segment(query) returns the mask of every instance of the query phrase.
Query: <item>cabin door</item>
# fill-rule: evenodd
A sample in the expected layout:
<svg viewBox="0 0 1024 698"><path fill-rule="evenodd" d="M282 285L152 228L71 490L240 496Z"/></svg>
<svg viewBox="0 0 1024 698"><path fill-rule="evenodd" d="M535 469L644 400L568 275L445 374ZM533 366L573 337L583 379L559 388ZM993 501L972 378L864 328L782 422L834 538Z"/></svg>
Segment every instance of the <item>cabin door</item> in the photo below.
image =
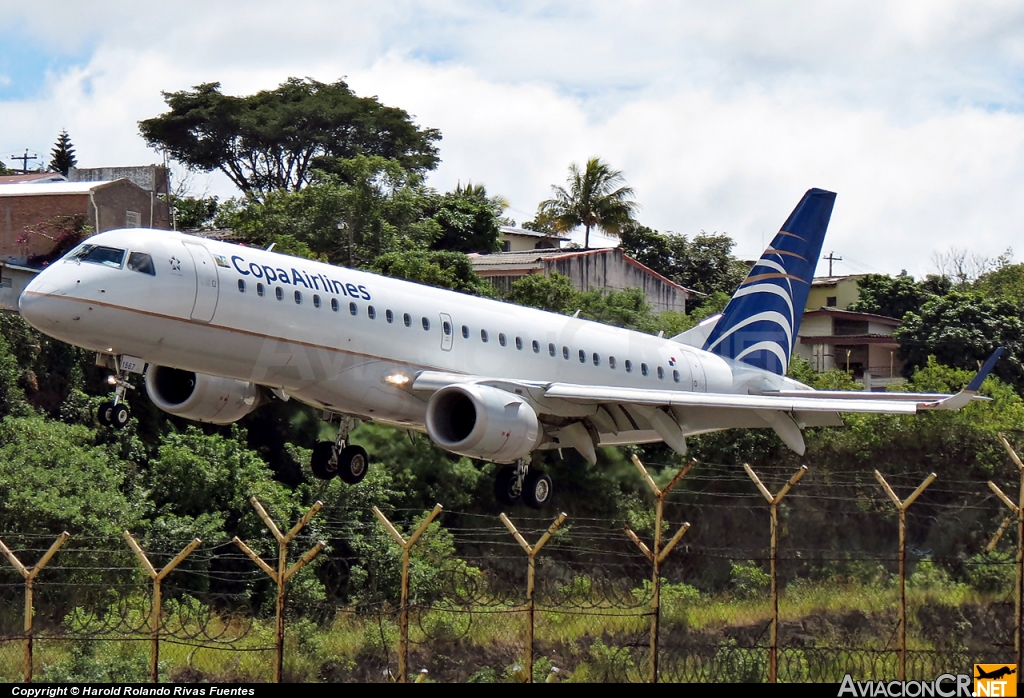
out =
<svg viewBox="0 0 1024 698"><path fill-rule="evenodd" d="M209 250L203 244L188 242L184 242L185 246L193 259L196 276L196 293L195 300L190 316L193 321L207 323L211 321L217 306L219 294L217 266Z"/></svg>
<svg viewBox="0 0 1024 698"><path fill-rule="evenodd" d="M446 313L440 313L441 327L442 331L441 344L442 351L450 351L453 345L454 329L452 320L450 315Z"/></svg>

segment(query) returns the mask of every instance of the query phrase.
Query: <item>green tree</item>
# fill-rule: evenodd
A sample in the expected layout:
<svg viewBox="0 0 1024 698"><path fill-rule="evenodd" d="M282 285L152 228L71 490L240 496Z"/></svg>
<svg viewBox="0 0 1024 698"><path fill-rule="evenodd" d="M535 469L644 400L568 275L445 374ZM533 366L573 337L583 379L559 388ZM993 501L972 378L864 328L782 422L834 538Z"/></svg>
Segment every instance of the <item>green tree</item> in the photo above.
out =
<svg viewBox="0 0 1024 698"><path fill-rule="evenodd" d="M5 164L0 160L0 176L11 175L17 174L18 173L14 170L7 168Z"/></svg>
<svg viewBox="0 0 1024 698"><path fill-rule="evenodd" d="M624 226L620 235L622 248L626 254L675 282L697 292L688 302L689 308L696 309L702 306L707 298L716 293L732 294L746 276L748 268L731 254L736 243L728 235L702 232L690 239L684 235L663 235L645 226L635 224Z"/></svg>
<svg viewBox="0 0 1024 698"><path fill-rule="evenodd" d="M383 275L479 296L494 296L494 288L477 275L469 258L460 252L444 251L388 252L377 257L369 268Z"/></svg>
<svg viewBox="0 0 1024 698"><path fill-rule="evenodd" d="M218 196L208 197L174 196L171 201L176 226L177 230L196 230L210 227L217 216L219 205Z"/></svg>
<svg viewBox="0 0 1024 698"><path fill-rule="evenodd" d="M927 291L910 276L902 275L894 277L880 274L869 274L858 280L859 297L855 302L850 304L848 310L875 314L900 319L907 313L918 309L932 295Z"/></svg>
<svg viewBox="0 0 1024 698"><path fill-rule="evenodd" d="M357 97L344 81L323 83L309 79L290 78L274 90L266 90L247 97L225 96L216 82L199 85L190 90L163 94L170 111L139 123L141 134L150 146L167 151L172 158L197 171L221 170L244 193L261 196L275 189L297 190L309 183L315 167L339 174L345 173L345 162L361 154L396 161L403 169L420 173L435 168L439 160L434 143L441 138L439 130L418 128L404 110L385 106L375 98Z"/></svg>
<svg viewBox="0 0 1024 698"><path fill-rule="evenodd" d="M278 190L267 193L262 199L250 198L225 202L218 214L215 224L237 231L253 244L264 246L274 243L279 251L357 267L369 265L380 255L389 252L426 250L440 233L439 224L428 214L436 195L423 185L421 176L403 169L394 161L379 157L357 156L344 162L346 177L322 174L316 176L311 184L297 191Z"/></svg>
<svg viewBox="0 0 1024 698"><path fill-rule="evenodd" d="M65 128L59 135L54 147L51 152L51 159L49 166L50 171L58 172L67 177L71 168L77 164L77 159L69 135Z"/></svg>
<svg viewBox="0 0 1024 698"><path fill-rule="evenodd" d="M563 314L571 313L580 307L579 292L574 288L570 279L562 274L553 273L548 276L541 274L531 274L514 282L506 297L507 301L517 304Z"/></svg>
<svg viewBox="0 0 1024 698"><path fill-rule="evenodd" d="M983 276L974 283L974 288L985 295L991 297L997 297L1012 302L1018 307L1024 307L1024 264L1008 264Z"/></svg>
<svg viewBox="0 0 1024 698"><path fill-rule="evenodd" d="M1010 301L986 297L974 291L955 291L943 297L933 297L922 305L918 311L906 313L893 335L900 343L901 353L907 361L907 370L924 367L933 355L942 365L976 370L979 362L986 360L999 345L1005 347L1008 353L996 365L993 373L1020 389L1024 384L1024 373L1021 368L1021 358L1024 354L1024 327L1018 307Z"/></svg>
<svg viewBox="0 0 1024 698"><path fill-rule="evenodd" d="M567 187L552 185L554 197L540 203L538 210L538 218L549 221L557 232L566 232L581 226L585 228L585 240L584 249L589 249L589 236L591 229L596 227L609 234L618 235L622 227L633 221L638 205L633 200L634 193L632 188L625 185L621 171L612 169L598 158L590 158L582 171L575 163L570 165Z"/></svg>
<svg viewBox="0 0 1024 698"><path fill-rule="evenodd" d="M437 209L432 218L440 225L441 234L431 247L438 250L448 250L465 253L486 253L495 252L499 250L500 219L508 203L500 197L489 197L484 187L470 183L464 188L459 184L454 191L445 194L437 201Z"/></svg>

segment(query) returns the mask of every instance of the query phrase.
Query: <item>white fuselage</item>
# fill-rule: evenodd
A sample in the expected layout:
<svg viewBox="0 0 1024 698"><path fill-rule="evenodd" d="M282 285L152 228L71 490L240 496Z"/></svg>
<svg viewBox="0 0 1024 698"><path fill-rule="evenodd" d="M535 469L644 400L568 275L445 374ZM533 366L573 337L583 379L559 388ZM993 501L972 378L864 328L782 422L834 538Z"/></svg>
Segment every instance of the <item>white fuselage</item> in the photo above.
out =
<svg viewBox="0 0 1024 698"><path fill-rule="evenodd" d="M133 229L106 232L87 239L88 243L150 254L155 274L65 258L40 273L22 295L21 311L35 327L61 340L102 353L140 357L148 363L251 382L278 389L303 402L336 412L423 430L427 397L387 379L401 374L411 378L423 370L537 382L545 381L701 392L736 393L795 385L792 381L755 369L745 369L712 354L656 336L261 250L165 231Z"/></svg>

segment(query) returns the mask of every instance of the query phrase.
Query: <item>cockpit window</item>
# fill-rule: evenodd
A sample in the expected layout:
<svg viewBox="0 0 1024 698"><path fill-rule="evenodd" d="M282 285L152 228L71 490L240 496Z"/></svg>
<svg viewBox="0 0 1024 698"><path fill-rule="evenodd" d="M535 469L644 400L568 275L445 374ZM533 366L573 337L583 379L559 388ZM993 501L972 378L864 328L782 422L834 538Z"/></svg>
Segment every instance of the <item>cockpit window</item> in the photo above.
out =
<svg viewBox="0 0 1024 698"><path fill-rule="evenodd" d="M94 245L85 245L68 257L81 262L87 262L104 265L116 268L120 268L124 260L125 250L116 248Z"/></svg>
<svg viewBox="0 0 1024 698"><path fill-rule="evenodd" d="M127 264L127 269L154 276L155 276L155 267L151 255L143 252L132 252L129 257Z"/></svg>

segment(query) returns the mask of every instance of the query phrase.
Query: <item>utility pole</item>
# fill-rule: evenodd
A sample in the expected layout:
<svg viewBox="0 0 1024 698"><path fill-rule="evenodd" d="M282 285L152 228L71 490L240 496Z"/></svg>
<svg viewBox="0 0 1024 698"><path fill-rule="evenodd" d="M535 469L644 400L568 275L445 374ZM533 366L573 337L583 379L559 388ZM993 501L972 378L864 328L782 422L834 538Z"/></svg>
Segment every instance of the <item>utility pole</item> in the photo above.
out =
<svg viewBox="0 0 1024 698"><path fill-rule="evenodd" d="M844 259L841 257L835 257L834 252L830 252L828 256L822 258L829 261L829 272L828 276L832 278L833 272L833 263L836 261L841 261Z"/></svg>
<svg viewBox="0 0 1024 698"><path fill-rule="evenodd" d="M27 163L30 160L34 160L38 159L38 155L29 155L29 152L26 147L23 155L11 155L10 158L12 160L21 160L23 164L21 171L22 174L28 174Z"/></svg>

